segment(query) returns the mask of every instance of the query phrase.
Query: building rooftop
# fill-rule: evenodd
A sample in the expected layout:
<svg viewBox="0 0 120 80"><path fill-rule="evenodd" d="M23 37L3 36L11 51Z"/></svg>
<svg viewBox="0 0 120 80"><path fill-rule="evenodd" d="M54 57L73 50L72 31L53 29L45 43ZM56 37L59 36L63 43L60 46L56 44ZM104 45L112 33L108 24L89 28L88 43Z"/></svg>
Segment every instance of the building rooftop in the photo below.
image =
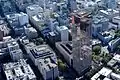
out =
<svg viewBox="0 0 120 80"><path fill-rule="evenodd" d="M59 26L61 27L57 27L58 32L59 31L67 30L69 29L65 26Z"/></svg>
<svg viewBox="0 0 120 80"><path fill-rule="evenodd" d="M120 55L118 54L114 56L113 59L118 61L119 63L120 61Z"/></svg>
<svg viewBox="0 0 120 80"><path fill-rule="evenodd" d="M112 9L114 10L110 9L106 9L108 10L101 10L99 11L107 15L110 15L118 13L119 15L119 11Z"/></svg>
<svg viewBox="0 0 120 80"><path fill-rule="evenodd" d="M105 76L109 75L109 74L113 71L104 67L98 72L98 73Z"/></svg>
<svg viewBox="0 0 120 80"><path fill-rule="evenodd" d="M91 78L91 80L104 80L104 78L108 76L108 75L112 73L112 70L111 70L107 68L103 67L102 69Z"/></svg>
<svg viewBox="0 0 120 80"><path fill-rule="evenodd" d="M27 7L28 10L33 11L34 11L39 8L42 13L43 11L43 7L42 9L39 5L33 4L35 5L31 5Z"/></svg>
<svg viewBox="0 0 120 80"><path fill-rule="evenodd" d="M0 25L5 24L5 23L4 19L0 18Z"/></svg>
<svg viewBox="0 0 120 80"><path fill-rule="evenodd" d="M28 15L22 12L20 13L11 13L6 15L6 17L8 20L11 19L17 19L15 18L23 15Z"/></svg>
<svg viewBox="0 0 120 80"><path fill-rule="evenodd" d="M101 24L101 23L109 21L109 19L105 18L106 17L99 15L97 15L93 17L93 23L96 24Z"/></svg>
<svg viewBox="0 0 120 80"><path fill-rule="evenodd" d="M110 30L102 32L100 32L102 36L103 35L105 37L110 37L114 38L115 34L115 30L114 29L110 29Z"/></svg>
<svg viewBox="0 0 120 80"><path fill-rule="evenodd" d="M8 44L15 41L16 40L10 37L12 36L7 36L2 38L4 39L0 41L0 43L1 47L0 48L6 48L7 48L7 44Z"/></svg>
<svg viewBox="0 0 120 80"><path fill-rule="evenodd" d="M73 45L71 41L66 41L62 42L57 42L56 45L58 45L61 49L61 50L65 51L70 55L72 55L72 49Z"/></svg>
<svg viewBox="0 0 120 80"><path fill-rule="evenodd" d="M33 71L29 65L28 65L24 59L21 59L17 62L12 62L4 64L3 67L7 80L9 80L13 79L17 80L22 78L25 79L28 77L29 80L34 79L36 79L36 77Z"/></svg>
<svg viewBox="0 0 120 80"><path fill-rule="evenodd" d="M20 53L18 54L22 53L22 50L20 49L16 50L10 52L13 54L15 54Z"/></svg>
<svg viewBox="0 0 120 80"><path fill-rule="evenodd" d="M92 39L92 43L93 47L95 45L101 44L101 41L97 39Z"/></svg>
<svg viewBox="0 0 120 80"><path fill-rule="evenodd" d="M40 13L37 15L32 16L32 17L36 22L41 21L43 21L44 20L43 15L44 14Z"/></svg>
<svg viewBox="0 0 120 80"><path fill-rule="evenodd" d="M29 49L36 47L36 45L32 42L28 43L27 41L23 41L23 44Z"/></svg>
<svg viewBox="0 0 120 80"><path fill-rule="evenodd" d="M117 60L111 59L107 64L108 66L113 67L117 62Z"/></svg>
<svg viewBox="0 0 120 80"><path fill-rule="evenodd" d="M119 37L109 42L109 46L111 46L115 44L120 41L120 38Z"/></svg>
<svg viewBox="0 0 120 80"><path fill-rule="evenodd" d="M47 57L50 56L48 57L53 56L54 58L55 54L51 48L49 47L47 46L49 45L39 45L41 46L37 46L31 49L30 50L32 54L34 57L35 58L42 58Z"/></svg>
<svg viewBox="0 0 120 80"><path fill-rule="evenodd" d="M49 58L45 58L43 59L39 59L39 62L46 71L49 71L53 68L57 67L56 63L55 63Z"/></svg>
<svg viewBox="0 0 120 80"><path fill-rule="evenodd" d="M12 42L6 45L8 45L8 47L18 46L18 44L15 40L14 42Z"/></svg>

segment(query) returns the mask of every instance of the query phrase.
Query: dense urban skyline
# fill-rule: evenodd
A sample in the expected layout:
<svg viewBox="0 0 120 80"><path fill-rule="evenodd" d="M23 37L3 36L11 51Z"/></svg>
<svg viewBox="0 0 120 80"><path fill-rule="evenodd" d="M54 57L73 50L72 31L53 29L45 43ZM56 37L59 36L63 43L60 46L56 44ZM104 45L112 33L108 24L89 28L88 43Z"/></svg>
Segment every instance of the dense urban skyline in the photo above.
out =
<svg viewBox="0 0 120 80"><path fill-rule="evenodd" d="M120 0L0 0L0 80L120 80Z"/></svg>

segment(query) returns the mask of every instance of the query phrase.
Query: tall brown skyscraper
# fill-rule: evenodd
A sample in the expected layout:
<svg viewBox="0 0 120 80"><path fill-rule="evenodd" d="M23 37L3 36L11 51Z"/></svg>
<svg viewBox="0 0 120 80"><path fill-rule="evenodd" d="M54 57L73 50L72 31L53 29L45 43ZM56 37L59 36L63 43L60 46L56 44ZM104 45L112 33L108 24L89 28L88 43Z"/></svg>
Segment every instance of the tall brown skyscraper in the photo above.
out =
<svg viewBox="0 0 120 80"><path fill-rule="evenodd" d="M75 16L76 14L74 14L72 18L72 38L73 50L72 48L73 56L73 67L77 72L79 75L83 75L81 74L85 73L86 70L90 68L91 64L91 53L92 55L91 46L90 48L91 44L90 40L91 36L91 31L90 24L87 24L85 20L84 21L80 21L83 20L79 18L77 14L77 17ZM76 21L77 18L77 22Z"/></svg>

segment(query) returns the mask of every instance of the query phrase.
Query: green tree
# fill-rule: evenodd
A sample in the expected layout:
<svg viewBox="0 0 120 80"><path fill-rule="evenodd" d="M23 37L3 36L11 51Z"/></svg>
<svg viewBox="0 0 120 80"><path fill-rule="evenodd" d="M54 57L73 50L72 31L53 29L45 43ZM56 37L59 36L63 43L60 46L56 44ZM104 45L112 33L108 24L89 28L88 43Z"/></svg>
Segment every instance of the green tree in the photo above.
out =
<svg viewBox="0 0 120 80"><path fill-rule="evenodd" d="M36 41L40 43L38 44L43 44L44 42L45 41L41 38L37 38Z"/></svg>
<svg viewBox="0 0 120 80"><path fill-rule="evenodd" d="M118 37L120 37L120 30L116 30L115 32L115 36Z"/></svg>
<svg viewBox="0 0 120 80"><path fill-rule="evenodd" d="M120 44L118 47L117 45L117 49L120 53Z"/></svg>
<svg viewBox="0 0 120 80"><path fill-rule="evenodd" d="M94 55L99 55L101 51L101 46L98 45L93 47L93 52L96 54Z"/></svg>
<svg viewBox="0 0 120 80"><path fill-rule="evenodd" d="M92 55L92 59L95 61L99 61L101 57L97 55Z"/></svg>
<svg viewBox="0 0 120 80"><path fill-rule="evenodd" d="M59 59L58 60L58 66L60 70L65 71L66 69L66 64L64 63Z"/></svg>

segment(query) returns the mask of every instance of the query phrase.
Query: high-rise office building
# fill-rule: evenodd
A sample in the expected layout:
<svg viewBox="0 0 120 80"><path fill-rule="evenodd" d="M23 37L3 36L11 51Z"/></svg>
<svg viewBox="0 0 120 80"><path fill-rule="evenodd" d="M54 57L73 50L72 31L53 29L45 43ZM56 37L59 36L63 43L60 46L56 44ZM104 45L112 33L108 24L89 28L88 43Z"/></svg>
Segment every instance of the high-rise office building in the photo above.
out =
<svg viewBox="0 0 120 80"><path fill-rule="evenodd" d="M84 17L84 20L83 21L76 18L75 16L75 13L74 16L72 18L72 42L73 46L72 50L73 54L73 62L72 60L73 67L77 72L79 75L83 75L81 74L85 73L85 71L89 69L91 65L91 52L92 54L90 44L91 44L90 40L91 36L88 34L91 34L90 22L89 25L85 25L89 23L87 22L85 22L86 17L85 19ZM76 22L76 19L77 19L78 22Z"/></svg>

